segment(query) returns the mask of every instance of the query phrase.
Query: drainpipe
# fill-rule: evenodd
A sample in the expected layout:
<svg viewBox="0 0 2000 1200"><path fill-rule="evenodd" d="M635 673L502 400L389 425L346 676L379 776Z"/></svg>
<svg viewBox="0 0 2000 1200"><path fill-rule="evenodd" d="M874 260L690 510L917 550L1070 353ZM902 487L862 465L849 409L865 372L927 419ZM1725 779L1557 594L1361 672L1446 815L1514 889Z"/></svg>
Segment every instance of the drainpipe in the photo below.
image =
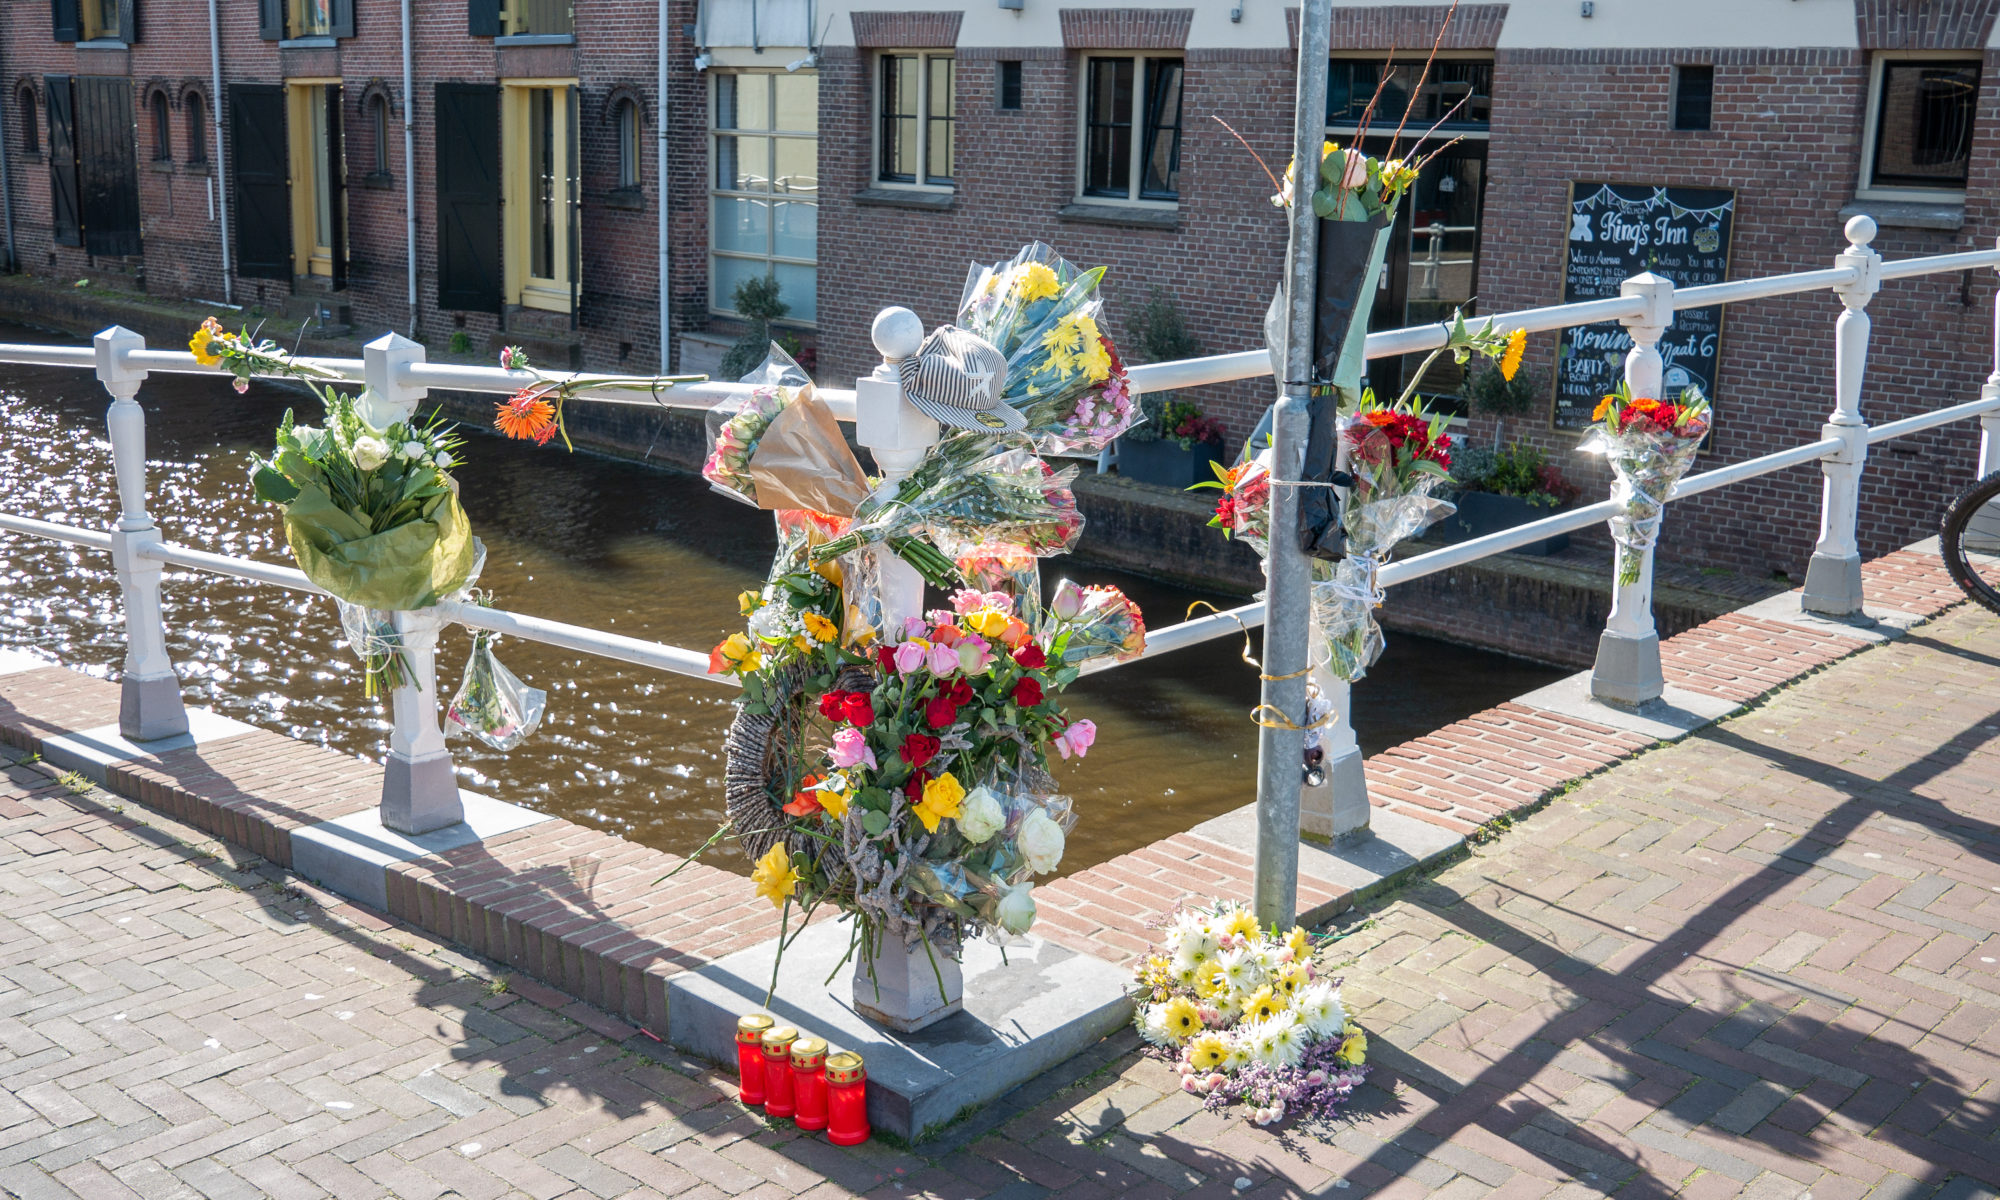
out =
<svg viewBox="0 0 2000 1200"><path fill-rule="evenodd" d="M657 84L660 97L654 104L652 121L660 137L660 247L660 375L674 369L674 323L671 318L674 307L674 288L666 271L668 264L666 241L670 227L666 197L666 27L667 0L658 0L660 4L660 79Z"/></svg>
<svg viewBox="0 0 2000 1200"><path fill-rule="evenodd" d="M416 225L416 189L413 124L414 104L412 54L412 16L413 0L401 0L401 38L403 94L403 143L405 172L406 240L408 248L407 304L409 311L409 336L414 340L417 334L418 316L418 251Z"/></svg>
<svg viewBox="0 0 2000 1200"><path fill-rule="evenodd" d="M15 242L15 229L11 196L11 183L9 160L4 132L4 118L0 118L0 208L4 208L5 240L6 251L5 260L0 266L9 271L18 270L18 259ZM0 103L5 103L12 107L13 96L0 97ZM0 70L0 79L6 78L4 70Z"/></svg>
<svg viewBox="0 0 2000 1200"><path fill-rule="evenodd" d="M209 105L215 138L215 183L216 209L219 219L224 304L233 304L233 271L228 202L228 179L223 128L224 99L217 5L217 0L207 0L212 81L212 92Z"/></svg>

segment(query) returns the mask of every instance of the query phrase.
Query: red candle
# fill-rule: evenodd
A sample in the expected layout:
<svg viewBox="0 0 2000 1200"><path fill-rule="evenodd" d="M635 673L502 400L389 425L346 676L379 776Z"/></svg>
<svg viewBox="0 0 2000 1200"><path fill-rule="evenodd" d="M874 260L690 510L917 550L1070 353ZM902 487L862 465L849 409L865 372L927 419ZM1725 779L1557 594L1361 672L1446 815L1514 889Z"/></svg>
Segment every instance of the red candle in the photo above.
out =
<svg viewBox="0 0 2000 1200"><path fill-rule="evenodd" d="M803 1037L793 1043L791 1049L791 1067L793 1076L796 1123L801 1130L814 1131L825 1129L828 1123L827 1090L824 1067L828 1049L826 1042L816 1037Z"/></svg>
<svg viewBox="0 0 2000 1200"><path fill-rule="evenodd" d="M765 1083L765 1110L770 1116L789 1117L795 1114L795 1099L790 1057L791 1046L799 1036L795 1027L779 1026L768 1030L763 1034L761 1046Z"/></svg>
<svg viewBox="0 0 2000 1200"><path fill-rule="evenodd" d="M762 1035L773 1026L773 1018L763 1013L752 1013L739 1018L736 1034L739 1071L740 1099L745 1105L760 1106L765 1102L765 1069L761 1048Z"/></svg>
<svg viewBox="0 0 2000 1200"><path fill-rule="evenodd" d="M866 1083L865 1066L860 1055L850 1052L840 1052L829 1056L824 1063L828 1097L828 1140L837 1145L848 1146L860 1144L869 1138L870 1132L866 1108Z"/></svg>

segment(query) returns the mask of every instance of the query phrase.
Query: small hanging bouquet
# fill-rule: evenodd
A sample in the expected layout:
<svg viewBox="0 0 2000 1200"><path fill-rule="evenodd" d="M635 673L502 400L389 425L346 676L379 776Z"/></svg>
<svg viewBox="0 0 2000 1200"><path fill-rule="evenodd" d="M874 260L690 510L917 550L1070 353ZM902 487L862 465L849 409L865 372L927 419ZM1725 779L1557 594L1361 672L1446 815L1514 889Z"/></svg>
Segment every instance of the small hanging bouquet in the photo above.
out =
<svg viewBox="0 0 2000 1200"><path fill-rule="evenodd" d="M661 403L660 393L679 384L705 382L706 375L664 375L648 377L547 372L534 367L525 351L519 346L506 346L499 355L500 368L525 376L523 386L505 401L497 402L494 427L510 439L530 440L541 447L560 433L567 449L573 451L564 420L565 403L580 391L642 393Z"/></svg>
<svg viewBox="0 0 2000 1200"><path fill-rule="evenodd" d="M471 735L496 750L510 751L530 736L539 725L546 711L547 692L529 686L499 661L492 648L499 635L483 630L473 632L473 642L460 687L446 711L446 724Z"/></svg>
<svg viewBox="0 0 2000 1200"><path fill-rule="evenodd" d="M371 391L353 397L330 386L342 378L245 331L230 333L212 316L203 322L189 342L199 363L228 371L240 393L254 376L286 376L302 380L324 405L324 426L299 425L290 409L284 414L271 456L252 459L252 486L257 499L281 505L287 542L304 575L341 602L343 625L366 668L365 689L369 697L406 681L407 671L390 612L427 608L471 585L481 558L450 473L463 442L441 417L409 418Z"/></svg>
<svg viewBox="0 0 2000 1200"><path fill-rule="evenodd" d="M1218 461L1209 464L1218 478L1194 484L1189 490L1215 488L1223 492L1208 526L1221 529L1225 539L1237 538L1243 540L1261 557L1268 557L1270 526L1270 466L1271 450L1268 446L1231 467L1223 467Z"/></svg>
<svg viewBox="0 0 2000 1200"><path fill-rule="evenodd" d="M1632 397L1628 386L1622 383L1614 393L1604 396L1579 449L1606 457L1615 475L1610 499L1624 507L1624 512L1610 521L1610 531L1617 545L1617 580L1622 587L1638 583L1647 550L1655 545L1669 493L1690 467L1711 427L1711 408L1697 388L1685 388L1677 402Z"/></svg>
<svg viewBox="0 0 2000 1200"><path fill-rule="evenodd" d="M1431 494L1449 481L1451 439L1446 416L1429 414L1414 397L1390 406L1378 403L1372 391L1364 391L1359 410L1343 417L1339 428L1348 456L1347 473L1353 481L1341 513L1348 555L1336 564L1316 563L1311 605L1332 672L1351 683L1361 678L1380 655L1385 642L1373 612L1385 599L1376 576L1398 543L1454 511L1455 506Z"/></svg>
<svg viewBox="0 0 2000 1200"><path fill-rule="evenodd" d="M704 477L729 496L768 510L805 509L849 517L869 492L868 481L830 410L816 397L810 378L782 348L773 343L764 364L740 382L752 385L749 393L719 402L707 415L711 450L701 470Z"/></svg>
<svg viewBox="0 0 2000 1200"><path fill-rule="evenodd" d="M1131 426L1136 414L1124 364L1111 340L1100 327L1102 300L1095 295L1105 268L1080 271L1044 243L1032 243L1006 262L970 269L956 323L990 342L1009 360L1004 400L1024 413L1038 452L1053 454L1096 454Z"/></svg>
<svg viewBox="0 0 2000 1200"><path fill-rule="evenodd" d="M1117 587L1105 585L1081 586L1068 579L1060 580L1048 603L1049 612L1065 626L1050 647L1052 653L1065 662L1075 666L1106 657L1118 662L1130 661L1145 652L1146 630L1141 610Z"/></svg>
<svg viewBox="0 0 2000 1200"><path fill-rule="evenodd" d="M1367 1038L1342 1005L1338 980L1323 979L1313 964L1310 936L1298 926L1282 936L1259 928L1252 914L1236 903L1179 908L1168 921L1163 939L1135 968L1139 989L1134 1023L1156 1056L1177 1067L1183 1088L1217 1111L1241 1102L1258 1125L1269 1125L1295 1115L1330 1118L1366 1077Z"/></svg>

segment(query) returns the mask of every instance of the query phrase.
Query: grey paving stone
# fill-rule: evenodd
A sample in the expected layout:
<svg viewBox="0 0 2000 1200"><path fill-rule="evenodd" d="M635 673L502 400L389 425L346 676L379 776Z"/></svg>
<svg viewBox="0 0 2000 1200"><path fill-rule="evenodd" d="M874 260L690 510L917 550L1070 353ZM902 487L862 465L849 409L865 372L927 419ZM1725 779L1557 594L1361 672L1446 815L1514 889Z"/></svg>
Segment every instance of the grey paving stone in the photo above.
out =
<svg viewBox="0 0 2000 1200"><path fill-rule="evenodd" d="M1617 1155L1550 1132L1531 1124L1515 1131L1508 1139L1535 1153L1596 1175L1600 1181L1614 1182L1623 1180L1640 1170L1637 1163Z"/></svg>
<svg viewBox="0 0 2000 1200"><path fill-rule="evenodd" d="M1714 1114L1709 1120L1715 1126L1740 1135L1748 1133L1791 1096L1790 1090L1768 1080L1760 1080Z"/></svg>

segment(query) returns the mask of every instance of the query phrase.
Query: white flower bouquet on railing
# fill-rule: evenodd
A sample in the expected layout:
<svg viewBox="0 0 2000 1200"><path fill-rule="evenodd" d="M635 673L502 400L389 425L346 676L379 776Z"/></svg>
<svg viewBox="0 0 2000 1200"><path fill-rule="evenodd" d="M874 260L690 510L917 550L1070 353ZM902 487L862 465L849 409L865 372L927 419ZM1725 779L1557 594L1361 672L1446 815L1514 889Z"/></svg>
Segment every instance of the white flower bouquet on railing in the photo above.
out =
<svg viewBox="0 0 2000 1200"><path fill-rule="evenodd" d="M1617 582L1623 587L1638 583L1647 552L1656 542L1669 493L1691 466L1711 426L1711 409L1697 388L1684 389L1677 403L1634 397L1622 382L1617 391L1605 396L1593 414L1593 424L1580 446L1581 451L1605 456L1615 475L1610 498L1625 510L1608 522L1616 547Z"/></svg>

